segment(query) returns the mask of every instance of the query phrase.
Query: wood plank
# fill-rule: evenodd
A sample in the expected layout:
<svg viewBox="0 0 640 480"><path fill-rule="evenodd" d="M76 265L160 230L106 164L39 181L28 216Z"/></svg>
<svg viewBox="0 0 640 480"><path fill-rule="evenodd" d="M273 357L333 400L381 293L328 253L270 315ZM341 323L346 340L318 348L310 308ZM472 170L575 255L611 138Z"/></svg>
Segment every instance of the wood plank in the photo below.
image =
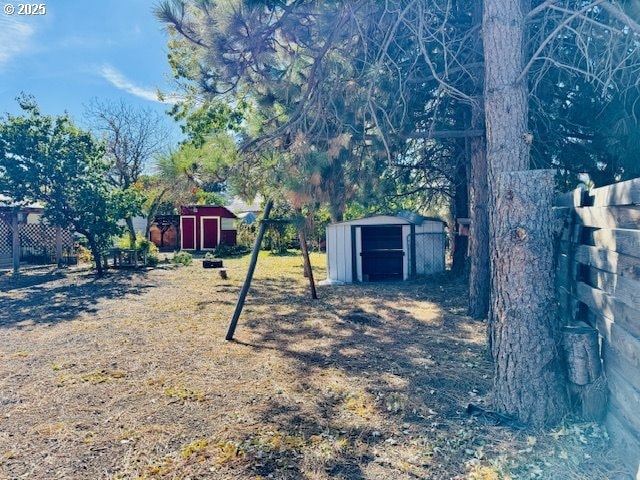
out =
<svg viewBox="0 0 640 480"><path fill-rule="evenodd" d="M569 274L568 276L569 268L569 259L567 254L559 253L556 260L556 282L557 288L561 286L568 287L569 279Z"/></svg>
<svg viewBox="0 0 640 480"><path fill-rule="evenodd" d="M585 200L587 192L583 188L578 188L563 194L558 195L555 199L554 204L555 207L580 207L584 205Z"/></svg>
<svg viewBox="0 0 640 480"><path fill-rule="evenodd" d="M605 249L598 248L593 246L581 245L576 248L574 257L577 262L594 267L598 269L618 275L628 277L636 280L640 280L640 258L636 258Z"/></svg>
<svg viewBox="0 0 640 480"><path fill-rule="evenodd" d="M573 244L570 242L568 238L564 239L560 239L558 243L558 251L561 253L565 254L569 254L570 253L572 248L573 248ZM563 230L566 231L567 229Z"/></svg>
<svg viewBox="0 0 640 480"><path fill-rule="evenodd" d="M561 320L561 324L565 325L569 323L573 319L570 317L569 300L569 294L564 286L559 286L556 290L556 296L559 306L559 315Z"/></svg>
<svg viewBox="0 0 640 480"><path fill-rule="evenodd" d="M640 367L640 339L634 336L625 329L613 321L593 312L589 312L589 323L594 324L604 341L610 348L615 350L622 356L631 363L632 368L636 369Z"/></svg>
<svg viewBox="0 0 640 480"><path fill-rule="evenodd" d="M640 438L640 417L637 413L640 406L640 394L620 377L616 373L614 370L610 370L609 387L609 406L610 410L615 411L617 416L625 420L624 424L628 432L637 438Z"/></svg>
<svg viewBox="0 0 640 480"><path fill-rule="evenodd" d="M554 217L557 221L561 223L570 221L572 216L573 210L572 206L562 206L557 204L552 208Z"/></svg>
<svg viewBox="0 0 640 480"><path fill-rule="evenodd" d="M633 362L624 357L609 344L603 344L602 354L604 367L607 374L608 375L611 370L615 370L624 380L636 390L640 390L640 372Z"/></svg>
<svg viewBox="0 0 640 480"><path fill-rule="evenodd" d="M634 336L640 337L640 311L633 309L624 303L609 295L603 291L592 287L583 282L578 282L576 289L576 295L579 301L583 302L592 310L599 313L605 317L616 322Z"/></svg>
<svg viewBox="0 0 640 480"><path fill-rule="evenodd" d="M593 200L593 206L599 207L604 206L640 204L640 178L634 179L602 187L593 190L589 193Z"/></svg>
<svg viewBox="0 0 640 480"><path fill-rule="evenodd" d="M640 312L640 282L631 278L617 275L600 270L592 267L588 267L588 271L589 283L594 287L605 292L634 309Z"/></svg>
<svg viewBox="0 0 640 480"><path fill-rule="evenodd" d="M574 246L582 243L582 237L584 226L580 221L575 221L571 227L570 240Z"/></svg>
<svg viewBox="0 0 640 480"><path fill-rule="evenodd" d="M592 233L592 237L595 246L638 258L640 258L640 229L600 229Z"/></svg>
<svg viewBox="0 0 640 480"><path fill-rule="evenodd" d="M619 229L634 229L640 227L640 206L622 206L618 207L584 207L576 208L576 214L585 227Z"/></svg>
<svg viewBox="0 0 640 480"><path fill-rule="evenodd" d="M640 439L640 417L634 409L640 407L639 399L640 393L634 390L617 377L615 377L615 373L611 372L612 376L616 380L609 384L609 396L608 401L609 409L614 412L619 418L623 419L626 430L632 437Z"/></svg>
<svg viewBox="0 0 640 480"><path fill-rule="evenodd" d="M627 468L631 478L640 478L640 438L632 434L624 425L624 421L617 413L612 411L607 415L606 422L606 426L613 443L616 452L624 463Z"/></svg>

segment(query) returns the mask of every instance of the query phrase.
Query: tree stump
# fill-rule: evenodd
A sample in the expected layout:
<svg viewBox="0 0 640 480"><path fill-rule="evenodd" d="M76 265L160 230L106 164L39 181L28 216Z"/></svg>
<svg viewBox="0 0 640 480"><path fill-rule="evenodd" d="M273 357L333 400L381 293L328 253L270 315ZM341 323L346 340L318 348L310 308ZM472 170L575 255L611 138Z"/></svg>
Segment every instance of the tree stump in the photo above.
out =
<svg viewBox="0 0 640 480"><path fill-rule="evenodd" d="M562 332L564 353L567 366L569 385L569 392L573 409L578 414L586 421L600 421L604 415L607 403L608 394L606 378L603 374L599 345L599 335L597 330L583 322L578 323L564 327Z"/></svg>
<svg viewBox="0 0 640 480"><path fill-rule="evenodd" d="M602 375L602 366L599 351L599 340L597 330L582 322L573 325L565 326L562 331L563 339L563 345L568 373L568 378L573 384L582 386L590 384L596 381Z"/></svg>

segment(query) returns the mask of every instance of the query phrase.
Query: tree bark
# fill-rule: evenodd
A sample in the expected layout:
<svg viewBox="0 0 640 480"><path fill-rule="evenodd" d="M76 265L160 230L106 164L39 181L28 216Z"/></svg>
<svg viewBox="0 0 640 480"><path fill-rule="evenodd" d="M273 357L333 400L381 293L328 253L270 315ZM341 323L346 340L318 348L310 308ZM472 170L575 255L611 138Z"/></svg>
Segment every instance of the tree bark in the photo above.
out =
<svg viewBox="0 0 640 480"><path fill-rule="evenodd" d="M494 402L497 409L515 416L521 421L538 426L557 423L568 410L563 372L556 343L559 334L553 283L552 203L553 189L553 172L517 172L529 169L529 146L526 83L518 80L524 66L525 9L528 1L498 0L485 0L483 15L483 38L485 62L485 116L487 136L487 159L489 198L491 293L491 309L488 322L489 346L495 363Z"/></svg>
<svg viewBox="0 0 640 480"><path fill-rule="evenodd" d="M486 145L485 139L477 137L470 141L471 158L469 198L470 221L469 248L470 263L469 280L469 300L468 315L475 319L482 319L487 317L490 299L489 229L488 204L487 164ZM482 117L483 113L481 107L474 107L472 109L472 129L479 123L484 123Z"/></svg>
<svg viewBox="0 0 640 480"><path fill-rule="evenodd" d="M470 265L469 270L469 296L468 315L475 319L486 319L489 310L490 294L489 230L487 168L486 140L484 135L469 139L470 155L469 184L469 211L470 215L469 248ZM484 97L478 95L479 99L477 103L471 103L470 129L486 131L484 117ZM476 84L473 95L484 89L484 60L482 54L482 37L478 36L476 48L477 53L476 62L483 65L481 73L476 79ZM482 0L473 3L472 20L472 25L482 26L483 6Z"/></svg>
<svg viewBox="0 0 640 480"><path fill-rule="evenodd" d="M78 231L87 237L94 259L96 267L97 272L97 276L103 276L104 273L102 261L102 256L98 245L93 235L88 234L88 232L82 232Z"/></svg>
<svg viewBox="0 0 640 480"><path fill-rule="evenodd" d="M494 240L496 230L503 220L495 211L496 194L495 190L496 178L500 172L525 170L529 168L529 147L521 138L527 130L528 113L527 108L527 89L525 83L517 81L525 63L523 52L525 20L521 2L509 0L484 0L482 32L485 63L485 82L484 86L486 135L489 232L489 246L491 294L491 302L499 294L502 287L496 280L495 271L496 246ZM492 351L495 340L495 324L498 320L493 312L489 311L487 327L489 350Z"/></svg>
<svg viewBox="0 0 640 480"><path fill-rule="evenodd" d="M127 217L125 220L126 225L129 238L129 244L130 244L129 248L134 249L136 248L136 232L133 224L133 220L131 217Z"/></svg>
<svg viewBox="0 0 640 480"><path fill-rule="evenodd" d="M555 297L553 266L554 253L552 237L553 229L554 171L548 170L531 171L503 173L497 176L495 214L503 221L493 230L495 250L493 269L494 279L499 287L493 300L494 330L493 354L495 361L494 400L498 409L512 415L524 422L539 426L556 423L567 413L566 383L559 351L560 335L560 324Z"/></svg>
<svg viewBox="0 0 640 480"><path fill-rule="evenodd" d="M164 197L168 190L168 188L164 188L153 200L147 213L147 218L145 230L145 239L149 240L150 236L150 230L152 226L155 219L156 214Z"/></svg>

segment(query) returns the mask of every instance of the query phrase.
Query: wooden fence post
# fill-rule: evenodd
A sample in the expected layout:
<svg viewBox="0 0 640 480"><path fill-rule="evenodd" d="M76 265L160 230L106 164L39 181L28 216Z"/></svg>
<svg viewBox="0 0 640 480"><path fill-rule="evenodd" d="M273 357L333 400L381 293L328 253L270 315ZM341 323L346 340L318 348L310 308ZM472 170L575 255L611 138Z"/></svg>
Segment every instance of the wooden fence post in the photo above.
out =
<svg viewBox="0 0 640 480"><path fill-rule="evenodd" d="M250 287L257 261L260 248L265 231L267 227L267 221L273 204L272 200L269 199L266 204L264 213L254 245L253 250L244 284L240 293L225 339L228 341L233 340L233 338L238 321L243 308L247 293Z"/></svg>
<svg viewBox="0 0 640 480"><path fill-rule="evenodd" d="M13 273L18 273L20 268L20 239L19 222L18 217L19 213L17 209L13 210L11 219L12 223L11 225L12 233L12 247L13 269Z"/></svg>
<svg viewBox="0 0 640 480"><path fill-rule="evenodd" d="M56 261L58 268L62 268L63 260L63 252L62 231L62 227L56 224L55 229L56 251Z"/></svg>

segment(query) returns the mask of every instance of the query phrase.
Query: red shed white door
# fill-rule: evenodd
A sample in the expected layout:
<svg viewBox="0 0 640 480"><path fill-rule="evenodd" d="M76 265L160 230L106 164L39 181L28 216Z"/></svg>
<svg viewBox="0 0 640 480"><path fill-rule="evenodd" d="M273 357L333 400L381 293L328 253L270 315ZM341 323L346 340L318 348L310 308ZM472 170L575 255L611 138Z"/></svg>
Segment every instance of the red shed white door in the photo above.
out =
<svg viewBox="0 0 640 480"><path fill-rule="evenodd" d="M211 250L216 248L219 242L220 234L220 217L201 217L201 250Z"/></svg>

